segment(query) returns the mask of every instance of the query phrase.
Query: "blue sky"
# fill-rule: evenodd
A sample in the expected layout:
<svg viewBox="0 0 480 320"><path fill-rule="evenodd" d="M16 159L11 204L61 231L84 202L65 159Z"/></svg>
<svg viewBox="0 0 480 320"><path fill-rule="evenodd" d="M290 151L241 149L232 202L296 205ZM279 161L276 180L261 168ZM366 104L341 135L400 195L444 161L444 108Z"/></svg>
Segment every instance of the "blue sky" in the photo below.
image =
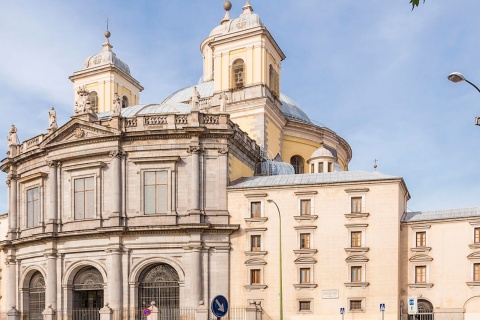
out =
<svg viewBox="0 0 480 320"><path fill-rule="evenodd" d="M431 0L412 11L408 0L347 0L337 1L315 0L251 0L251 4L288 57L282 64L281 90L296 101L312 119L327 126L348 141L354 151L350 169L371 171L374 159L378 159L378 170L382 173L404 177L412 197L407 206L413 211L476 206L480 204L480 127L473 125L475 116L480 116L480 94L466 83L453 84L445 78L450 72L460 71L471 81L480 85L480 37L478 33L480 5L479 0ZM111 42L118 57L129 64L132 74L145 88L141 95L141 103L158 103L175 90L197 82L202 72L202 57L199 50L200 43L223 18L223 0L146 1L92 0L72 1L54 0L32 1L18 0L14 1L0 0L0 62L0 133L6 137L11 124L16 124L21 141L47 131L49 107L56 107L59 125L68 121L73 113L73 88L68 76L81 69L85 58L100 51L107 16L110 20ZM0 183L0 212L7 212L7 192L5 183ZM239 16L245 0L233 0L232 17ZM0 143L0 154L6 155L7 142Z"/></svg>

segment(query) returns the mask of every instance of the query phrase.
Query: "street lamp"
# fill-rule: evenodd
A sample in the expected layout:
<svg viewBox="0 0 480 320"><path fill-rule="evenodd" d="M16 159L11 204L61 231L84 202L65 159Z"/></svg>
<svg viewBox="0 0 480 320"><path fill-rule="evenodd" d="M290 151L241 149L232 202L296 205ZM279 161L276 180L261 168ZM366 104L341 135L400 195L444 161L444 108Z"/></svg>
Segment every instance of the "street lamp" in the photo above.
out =
<svg viewBox="0 0 480 320"><path fill-rule="evenodd" d="M276 202L271 199L267 199L267 202L275 204L276 207L278 212L279 220L279 257L280 285L280 320L283 320L283 285L282 264L282 232L281 215L280 210Z"/></svg>
<svg viewBox="0 0 480 320"><path fill-rule="evenodd" d="M480 89L473 83L466 79L464 75L458 72L454 72L450 74L449 74L447 78L451 81L455 83L461 82L464 81L471 85L472 86L480 93ZM480 126L480 117L476 117L475 120L475 124Z"/></svg>

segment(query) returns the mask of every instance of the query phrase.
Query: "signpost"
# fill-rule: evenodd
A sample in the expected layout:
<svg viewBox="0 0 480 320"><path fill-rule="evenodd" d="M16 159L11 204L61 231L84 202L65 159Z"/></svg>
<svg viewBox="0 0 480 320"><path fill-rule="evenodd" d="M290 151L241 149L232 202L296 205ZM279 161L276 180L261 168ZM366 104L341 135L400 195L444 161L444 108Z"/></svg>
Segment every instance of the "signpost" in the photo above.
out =
<svg viewBox="0 0 480 320"><path fill-rule="evenodd" d="M342 320L344 320L344 318L345 308L341 307L343 308L340 308L340 313L342 316Z"/></svg>
<svg viewBox="0 0 480 320"><path fill-rule="evenodd" d="M409 297L408 300L408 314L410 315L414 315L418 313L417 298L418 297Z"/></svg>
<svg viewBox="0 0 480 320"><path fill-rule="evenodd" d="M384 320L385 305L386 304L382 303L380 305L380 310L382 313L382 320Z"/></svg>
<svg viewBox="0 0 480 320"><path fill-rule="evenodd" d="M152 309L146 308L142 311L142 313L144 316L148 316L151 315L152 311L150 310Z"/></svg>
<svg viewBox="0 0 480 320"><path fill-rule="evenodd" d="M227 299L223 296L222 295L218 295L212 299L211 304L211 309L212 313L216 316L218 320L226 315L228 310L228 303Z"/></svg>

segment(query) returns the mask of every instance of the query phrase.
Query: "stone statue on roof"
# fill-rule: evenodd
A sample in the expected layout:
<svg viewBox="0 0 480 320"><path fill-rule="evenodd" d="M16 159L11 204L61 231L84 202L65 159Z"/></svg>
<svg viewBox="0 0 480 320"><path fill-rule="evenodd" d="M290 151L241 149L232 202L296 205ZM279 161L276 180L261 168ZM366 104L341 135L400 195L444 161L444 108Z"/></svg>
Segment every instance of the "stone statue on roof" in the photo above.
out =
<svg viewBox="0 0 480 320"><path fill-rule="evenodd" d="M80 86L77 92L78 96L78 100L75 103L75 108L74 110L76 115L81 114L88 113L92 113L93 111L90 105L89 95L89 91L87 90L86 90L85 86Z"/></svg>
<svg viewBox="0 0 480 320"><path fill-rule="evenodd" d="M50 111L49 112L49 130L56 130L58 127L56 119L56 112L54 108L55 107L51 107Z"/></svg>
<svg viewBox="0 0 480 320"><path fill-rule="evenodd" d="M121 100L120 96L116 93L114 94L113 105L113 116L117 117L121 115Z"/></svg>
<svg viewBox="0 0 480 320"><path fill-rule="evenodd" d="M225 92L222 92L219 97L220 103L220 112L226 112L226 106L228 99L228 98Z"/></svg>
<svg viewBox="0 0 480 320"><path fill-rule="evenodd" d="M196 85L193 89L193 92L191 100L191 110L194 111L198 111L199 109L200 94L198 91Z"/></svg>
<svg viewBox="0 0 480 320"><path fill-rule="evenodd" d="M19 142L17 132L17 128L12 124L11 128L7 137L8 146L14 146L19 145Z"/></svg>

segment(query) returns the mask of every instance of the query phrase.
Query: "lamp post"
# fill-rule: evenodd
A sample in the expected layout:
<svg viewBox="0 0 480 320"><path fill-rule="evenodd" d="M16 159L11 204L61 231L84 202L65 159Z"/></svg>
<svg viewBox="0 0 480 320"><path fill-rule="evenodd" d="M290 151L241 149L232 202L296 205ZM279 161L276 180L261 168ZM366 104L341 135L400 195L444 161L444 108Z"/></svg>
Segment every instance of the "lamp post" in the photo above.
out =
<svg viewBox="0 0 480 320"><path fill-rule="evenodd" d="M451 81L455 83L461 82L464 81L471 85L472 86L480 93L480 89L473 83L466 79L464 75L458 72L454 72L450 74L449 74L447 78ZM480 117L476 117L475 120L475 124L480 126Z"/></svg>
<svg viewBox="0 0 480 320"><path fill-rule="evenodd" d="M281 215L280 210L276 202L271 199L267 199L267 202L275 204L276 207L278 212L279 220L279 257L280 285L280 320L283 320L283 285L282 264L282 232Z"/></svg>

